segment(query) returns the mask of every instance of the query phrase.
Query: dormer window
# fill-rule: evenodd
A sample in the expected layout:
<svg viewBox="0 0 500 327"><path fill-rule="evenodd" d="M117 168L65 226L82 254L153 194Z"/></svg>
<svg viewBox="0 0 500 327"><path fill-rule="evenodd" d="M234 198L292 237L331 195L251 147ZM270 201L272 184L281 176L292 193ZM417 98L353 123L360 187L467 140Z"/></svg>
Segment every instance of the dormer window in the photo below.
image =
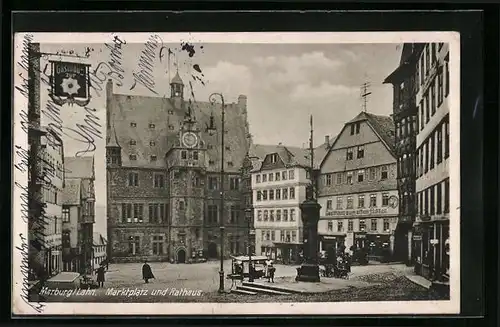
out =
<svg viewBox="0 0 500 327"><path fill-rule="evenodd" d="M169 125L169 130L174 130L174 126L173 125Z"/></svg>
<svg viewBox="0 0 500 327"><path fill-rule="evenodd" d="M131 127L135 127L138 125L134 122L131 122L130 125Z"/></svg>
<svg viewBox="0 0 500 327"><path fill-rule="evenodd" d="M150 141L150 146L155 146L155 142L154 141Z"/></svg>
<svg viewBox="0 0 500 327"><path fill-rule="evenodd" d="M155 128L155 124L150 123L149 126L150 129L154 129Z"/></svg>
<svg viewBox="0 0 500 327"><path fill-rule="evenodd" d="M173 110L168 110L168 114L171 115L175 114L174 113Z"/></svg>
<svg viewBox="0 0 500 327"><path fill-rule="evenodd" d="M134 140L130 140L130 145L136 145L136 141Z"/></svg>
<svg viewBox="0 0 500 327"><path fill-rule="evenodd" d="M225 146L225 150L230 151L231 150L230 146Z"/></svg>
<svg viewBox="0 0 500 327"><path fill-rule="evenodd" d="M276 154L272 154L271 157L271 163L276 163L278 158L278 155Z"/></svg>

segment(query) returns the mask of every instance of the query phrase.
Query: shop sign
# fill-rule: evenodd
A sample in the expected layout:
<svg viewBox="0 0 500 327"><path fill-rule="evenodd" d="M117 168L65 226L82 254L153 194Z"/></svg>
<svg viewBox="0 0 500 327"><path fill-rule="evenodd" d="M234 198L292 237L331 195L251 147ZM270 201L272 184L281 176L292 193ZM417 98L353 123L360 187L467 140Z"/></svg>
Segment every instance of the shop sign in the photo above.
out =
<svg viewBox="0 0 500 327"><path fill-rule="evenodd" d="M431 239L430 242L430 244L435 245L436 245L440 242L439 241L438 239Z"/></svg>
<svg viewBox="0 0 500 327"><path fill-rule="evenodd" d="M355 238L360 239L366 239L366 234L356 234Z"/></svg>
<svg viewBox="0 0 500 327"><path fill-rule="evenodd" d="M422 239L422 235L414 235L413 238L414 241L421 241Z"/></svg>
<svg viewBox="0 0 500 327"><path fill-rule="evenodd" d="M87 105L90 101L90 96L89 69L90 65L81 63L58 61L50 61L52 73L51 80L51 90L49 95L56 104L63 105L67 103L71 105L76 104L83 107Z"/></svg>
<svg viewBox="0 0 500 327"><path fill-rule="evenodd" d="M386 208L369 208L371 209L367 209L345 210L334 210L328 211L326 212L326 216L362 216L373 215L388 214L388 209Z"/></svg>

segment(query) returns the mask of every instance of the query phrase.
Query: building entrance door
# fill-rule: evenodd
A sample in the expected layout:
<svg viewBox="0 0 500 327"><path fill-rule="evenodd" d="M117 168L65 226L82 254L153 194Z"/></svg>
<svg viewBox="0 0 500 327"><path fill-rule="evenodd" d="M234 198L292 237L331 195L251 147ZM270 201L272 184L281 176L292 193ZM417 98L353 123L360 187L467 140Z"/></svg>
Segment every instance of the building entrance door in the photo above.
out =
<svg viewBox="0 0 500 327"><path fill-rule="evenodd" d="M177 253L177 262L180 263L185 263L186 261L186 251L184 249L180 249Z"/></svg>
<svg viewBox="0 0 500 327"><path fill-rule="evenodd" d="M209 243L208 248L208 257L212 259L217 258L217 244L212 242L213 243Z"/></svg>

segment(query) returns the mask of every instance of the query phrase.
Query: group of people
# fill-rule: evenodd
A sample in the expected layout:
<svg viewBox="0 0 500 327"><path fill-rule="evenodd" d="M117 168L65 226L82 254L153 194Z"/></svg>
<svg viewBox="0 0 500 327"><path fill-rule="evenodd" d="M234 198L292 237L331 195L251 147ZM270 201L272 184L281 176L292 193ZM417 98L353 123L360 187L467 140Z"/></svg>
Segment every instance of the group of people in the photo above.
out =
<svg viewBox="0 0 500 327"><path fill-rule="evenodd" d="M103 263L105 262L101 263L100 267L96 269L97 281L98 286L99 288L104 287L105 277L105 273L108 271L109 267L109 262ZM151 279L155 279L155 277L149 264L145 261L142 267L142 279L146 282L144 283L149 283L150 278Z"/></svg>

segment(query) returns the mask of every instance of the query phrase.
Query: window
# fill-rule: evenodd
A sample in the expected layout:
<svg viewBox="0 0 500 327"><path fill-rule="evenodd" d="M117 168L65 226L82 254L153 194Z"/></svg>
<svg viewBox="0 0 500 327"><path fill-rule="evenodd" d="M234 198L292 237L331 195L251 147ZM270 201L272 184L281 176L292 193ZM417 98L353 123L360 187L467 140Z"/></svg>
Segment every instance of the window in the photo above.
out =
<svg viewBox="0 0 500 327"><path fill-rule="evenodd" d="M272 222L274 222L274 210L269 210L269 220Z"/></svg>
<svg viewBox="0 0 500 327"><path fill-rule="evenodd" d="M361 231L365 231L366 229L366 223L364 219L360 219L359 222L359 230Z"/></svg>
<svg viewBox="0 0 500 327"><path fill-rule="evenodd" d="M371 219L371 224L370 226L372 231L377 231L377 221L378 223L377 219Z"/></svg>
<svg viewBox="0 0 500 327"><path fill-rule="evenodd" d="M276 211L276 221L281 221L281 210L279 209L277 210Z"/></svg>
<svg viewBox="0 0 500 327"><path fill-rule="evenodd" d="M364 208L365 206L365 196L363 195L358 195L358 208Z"/></svg>
<svg viewBox="0 0 500 327"><path fill-rule="evenodd" d="M450 193L449 195L449 179L445 181L444 199L444 212L449 214Z"/></svg>
<svg viewBox="0 0 500 327"><path fill-rule="evenodd" d="M423 215L423 194L421 191L418 195L419 209L419 215Z"/></svg>
<svg viewBox="0 0 500 327"><path fill-rule="evenodd" d="M182 152L181 150L181 158L182 160L186 160L187 158L187 151L183 150Z"/></svg>
<svg viewBox="0 0 500 327"><path fill-rule="evenodd" d="M428 216L429 212L429 197L428 190L427 188L424 192L424 215L427 216Z"/></svg>
<svg viewBox="0 0 500 327"><path fill-rule="evenodd" d="M130 125L132 127L136 127L137 126L135 122L131 122Z"/></svg>
<svg viewBox="0 0 500 327"><path fill-rule="evenodd" d="M283 221L286 221L284 222L288 221L288 211L289 210L285 209L283 211Z"/></svg>
<svg viewBox="0 0 500 327"><path fill-rule="evenodd" d="M295 209L290 209L290 220L291 222L295 221Z"/></svg>
<svg viewBox="0 0 500 327"><path fill-rule="evenodd" d="M389 232L390 228L390 224L389 219L385 218L383 220L383 228L385 232Z"/></svg>
<svg viewBox="0 0 500 327"><path fill-rule="evenodd" d="M434 168L435 160L435 136L433 132L430 136L430 169L432 169Z"/></svg>
<svg viewBox="0 0 500 327"><path fill-rule="evenodd" d="M275 232L273 229L271 232L271 240L274 241L275 241Z"/></svg>
<svg viewBox="0 0 500 327"><path fill-rule="evenodd" d="M134 217L134 222L143 222L143 204L139 204L135 203L134 205L133 203Z"/></svg>
<svg viewBox="0 0 500 327"><path fill-rule="evenodd" d="M337 232L343 232L343 222L342 220L338 220L337 223Z"/></svg>
<svg viewBox="0 0 500 327"><path fill-rule="evenodd" d="M416 67L415 84L414 82L415 86L415 89L418 93L420 81L420 66L418 61Z"/></svg>
<svg viewBox="0 0 500 327"><path fill-rule="evenodd" d="M218 221L218 206L216 205L208 205L208 223L217 223Z"/></svg>
<svg viewBox="0 0 500 327"><path fill-rule="evenodd" d="M269 190L269 200L274 200L274 190Z"/></svg>
<svg viewBox="0 0 500 327"><path fill-rule="evenodd" d="M348 221L348 231L351 232L353 231L353 221L354 220L350 219Z"/></svg>
<svg viewBox="0 0 500 327"><path fill-rule="evenodd" d="M433 116L436 112L436 105L435 88L435 84L434 82L430 85L430 89L431 107L431 115Z"/></svg>
<svg viewBox="0 0 500 327"><path fill-rule="evenodd" d="M354 135L355 133L355 124L351 124L350 129L351 127L350 134L350 135Z"/></svg>
<svg viewBox="0 0 500 327"><path fill-rule="evenodd" d="M129 222L131 222L132 214L132 204L130 203L123 203L122 206L121 215L122 213L122 223Z"/></svg>
<svg viewBox="0 0 500 327"><path fill-rule="evenodd" d="M157 188L164 188L165 185L164 176L163 174L154 174L154 187Z"/></svg>
<svg viewBox="0 0 500 327"><path fill-rule="evenodd" d="M336 209L339 210L343 209L343 198L339 196L339 197L336 198Z"/></svg>
<svg viewBox="0 0 500 327"><path fill-rule="evenodd" d="M331 200L327 200L327 204L326 207L329 211L330 210L333 208L333 201Z"/></svg>
<svg viewBox="0 0 500 327"><path fill-rule="evenodd" d="M256 199L257 201L261 201L262 199L262 191L257 191L256 194Z"/></svg>
<svg viewBox="0 0 500 327"><path fill-rule="evenodd" d="M128 174L128 186L137 186L139 185L138 180L138 173L134 172L132 172Z"/></svg>
<svg viewBox="0 0 500 327"><path fill-rule="evenodd" d="M337 184L342 184L342 175L344 174L340 173L337 173L336 176L337 176L336 180Z"/></svg>
<svg viewBox="0 0 500 327"><path fill-rule="evenodd" d="M228 161L227 164L228 167L233 167L234 165L232 161Z"/></svg>
<svg viewBox="0 0 500 327"><path fill-rule="evenodd" d="M288 198L288 189L282 189L282 196L283 200L289 199Z"/></svg>
<svg viewBox="0 0 500 327"><path fill-rule="evenodd" d="M375 180L376 178L376 170L373 166L371 169L370 167L370 180Z"/></svg>
<svg viewBox="0 0 500 327"><path fill-rule="evenodd" d="M230 223L234 224L239 222L240 207L239 206L231 206L230 209Z"/></svg>
<svg viewBox="0 0 500 327"><path fill-rule="evenodd" d="M149 126L150 129L154 129L155 128L155 124L150 123Z"/></svg>
<svg viewBox="0 0 500 327"><path fill-rule="evenodd" d="M436 187L432 186L430 188L430 214L433 215L435 214L435 188Z"/></svg>
<svg viewBox="0 0 500 327"><path fill-rule="evenodd" d="M268 198L268 192L269 191L265 190L263 191L262 192L262 198L265 202Z"/></svg>
<svg viewBox="0 0 500 327"><path fill-rule="evenodd" d="M353 149L351 148L349 148L347 149L346 160L352 160L353 158Z"/></svg>
<svg viewBox="0 0 500 327"><path fill-rule="evenodd" d="M237 177L230 177L230 190L239 190L239 178Z"/></svg>
<svg viewBox="0 0 500 327"><path fill-rule="evenodd" d="M332 221L328 221L327 226L329 232L332 232L333 230L333 223Z"/></svg>
<svg viewBox="0 0 500 327"><path fill-rule="evenodd" d="M296 231L292 231L291 234L292 238L292 242L296 242L297 240L297 233Z"/></svg>
<svg viewBox="0 0 500 327"><path fill-rule="evenodd" d="M428 75L430 70L430 44L427 44L425 48L426 71L426 75Z"/></svg>
<svg viewBox="0 0 500 327"><path fill-rule="evenodd" d="M257 219L258 221L262 221L262 212L263 211L259 210L257 212Z"/></svg>
<svg viewBox="0 0 500 327"><path fill-rule="evenodd" d="M437 130L437 164L439 164L442 162L443 154L442 133L442 125L440 125Z"/></svg>
<svg viewBox="0 0 500 327"><path fill-rule="evenodd" d="M284 171L282 173L282 178L281 179L283 180L287 180L287 176L288 178L287 173L288 172Z"/></svg>
<svg viewBox="0 0 500 327"><path fill-rule="evenodd" d="M129 160L132 161L136 161L137 160L137 156L135 154L131 154L130 156L129 154Z"/></svg>
<svg viewBox="0 0 500 327"><path fill-rule="evenodd" d="M347 175L347 184L352 184L353 182L353 172L348 172Z"/></svg>
<svg viewBox="0 0 500 327"><path fill-rule="evenodd" d="M199 160L199 155L198 151L194 151L192 152L193 160Z"/></svg>
<svg viewBox="0 0 500 327"><path fill-rule="evenodd" d="M272 154L271 157L271 163L276 163L277 161L278 155L276 154Z"/></svg>
<svg viewBox="0 0 500 327"><path fill-rule="evenodd" d="M289 198L291 199L295 199L295 188L293 187L292 186L289 190Z"/></svg>
<svg viewBox="0 0 500 327"><path fill-rule="evenodd" d="M420 130L423 130L425 123L424 115L425 109L423 99L420 103Z"/></svg>
<svg viewBox="0 0 500 327"><path fill-rule="evenodd" d="M359 134L360 132L360 122L356 123L356 134Z"/></svg>
<svg viewBox="0 0 500 327"><path fill-rule="evenodd" d="M151 223L159 223L161 222L159 208L159 204L155 203L148 205L149 221Z"/></svg>
<svg viewBox="0 0 500 327"><path fill-rule="evenodd" d="M175 114L174 113L173 110L168 110L168 114L171 115Z"/></svg>
<svg viewBox="0 0 500 327"><path fill-rule="evenodd" d="M136 255L140 253L140 237L138 236L130 236L129 239L129 254L132 255Z"/></svg>
<svg viewBox="0 0 500 327"><path fill-rule="evenodd" d="M153 162L157 161L157 156L155 155L151 155L150 157L150 161Z"/></svg>
<svg viewBox="0 0 500 327"><path fill-rule="evenodd" d="M281 198L281 189L276 189L275 192L275 196L276 200L280 200Z"/></svg>
<svg viewBox="0 0 500 327"><path fill-rule="evenodd" d="M364 156L364 146L358 146L357 151L357 156L358 160L359 158L363 158Z"/></svg>
<svg viewBox="0 0 500 327"><path fill-rule="evenodd" d="M155 146L155 142L154 141L150 141L150 146Z"/></svg>
<svg viewBox="0 0 500 327"><path fill-rule="evenodd" d="M429 169L429 146L428 139L425 144L425 159L424 172L427 173Z"/></svg>
<svg viewBox="0 0 500 327"><path fill-rule="evenodd" d="M438 68L438 95L437 104L439 107L442 103L444 98L444 91L443 86L444 88L443 81L443 68L444 67L440 66Z"/></svg>
<svg viewBox="0 0 500 327"><path fill-rule="evenodd" d="M211 144L207 144L207 149L209 150L213 149L213 145Z"/></svg>
<svg viewBox="0 0 500 327"><path fill-rule="evenodd" d="M389 193L382 193L382 206L385 207L389 205Z"/></svg>
<svg viewBox="0 0 500 327"><path fill-rule="evenodd" d="M294 180L295 176L294 178L294 170L290 170L289 173L289 180Z"/></svg>
<svg viewBox="0 0 500 327"><path fill-rule="evenodd" d="M225 146L225 150L230 151L231 150L230 146Z"/></svg>
<svg viewBox="0 0 500 327"><path fill-rule="evenodd" d="M262 182L267 182L267 174L263 174L262 177Z"/></svg>
<svg viewBox="0 0 500 327"><path fill-rule="evenodd" d="M332 181L332 176L331 174L327 174L325 175L326 179L326 185L329 186L331 185Z"/></svg>
<svg viewBox="0 0 500 327"><path fill-rule="evenodd" d="M215 161L213 160L209 160L209 165L215 165Z"/></svg>
<svg viewBox="0 0 500 327"><path fill-rule="evenodd" d="M347 196L347 209L353 209L353 200L352 196Z"/></svg>
<svg viewBox="0 0 500 327"><path fill-rule="evenodd" d="M256 183L260 183L261 181L261 175L256 175Z"/></svg>
<svg viewBox="0 0 500 327"><path fill-rule="evenodd" d="M449 131L449 123L448 118L445 122L444 127L445 125L445 158L448 158L449 156L449 144L450 140Z"/></svg>
<svg viewBox="0 0 500 327"><path fill-rule="evenodd" d="M436 186L437 199L436 204L436 214L442 214L442 184L440 183L439 182Z"/></svg>
<svg viewBox="0 0 500 327"><path fill-rule="evenodd" d="M370 207L377 207L377 198L376 194L370 194Z"/></svg>
<svg viewBox="0 0 500 327"><path fill-rule="evenodd" d="M419 149L420 161L420 169L419 176L422 176L423 175L424 165L424 158L423 149L421 148Z"/></svg>
<svg viewBox="0 0 500 327"><path fill-rule="evenodd" d="M358 173L358 182L362 182L364 181L364 177L365 171L363 170L359 170Z"/></svg>
<svg viewBox="0 0 500 327"><path fill-rule="evenodd" d="M424 55L422 55L420 59L420 84L423 84L425 79L425 72Z"/></svg>
<svg viewBox="0 0 500 327"><path fill-rule="evenodd" d="M445 96L446 98L449 94L449 89L450 85L449 80L450 80L449 69L449 64L447 59L445 59Z"/></svg>
<svg viewBox="0 0 500 327"><path fill-rule="evenodd" d="M169 125L169 130L174 130L174 126L173 125Z"/></svg>
<svg viewBox="0 0 500 327"><path fill-rule="evenodd" d="M129 144L132 145L136 145L136 140L130 140Z"/></svg>
<svg viewBox="0 0 500 327"><path fill-rule="evenodd" d="M426 123L428 123L430 119L430 111L429 96L428 91L424 96L425 105L426 111Z"/></svg>
<svg viewBox="0 0 500 327"><path fill-rule="evenodd" d="M269 214L268 210L264 210L264 221L268 221L269 219Z"/></svg>
<svg viewBox="0 0 500 327"><path fill-rule="evenodd" d="M385 180L388 179L388 167L386 166L382 166L381 169L381 180Z"/></svg>
<svg viewBox="0 0 500 327"><path fill-rule="evenodd" d="M218 188L218 178L216 177L209 177L208 180L208 185L210 190L217 190Z"/></svg>
<svg viewBox="0 0 500 327"><path fill-rule="evenodd" d="M281 177L281 174L278 172L276 172L275 175L275 179L276 181L280 181Z"/></svg>
<svg viewBox="0 0 500 327"><path fill-rule="evenodd" d="M66 207L63 207L62 210L62 222L70 222L70 209Z"/></svg>
<svg viewBox="0 0 500 327"><path fill-rule="evenodd" d="M153 250L153 255L162 255L163 253L163 247L164 241L163 236L153 236L152 244Z"/></svg>

